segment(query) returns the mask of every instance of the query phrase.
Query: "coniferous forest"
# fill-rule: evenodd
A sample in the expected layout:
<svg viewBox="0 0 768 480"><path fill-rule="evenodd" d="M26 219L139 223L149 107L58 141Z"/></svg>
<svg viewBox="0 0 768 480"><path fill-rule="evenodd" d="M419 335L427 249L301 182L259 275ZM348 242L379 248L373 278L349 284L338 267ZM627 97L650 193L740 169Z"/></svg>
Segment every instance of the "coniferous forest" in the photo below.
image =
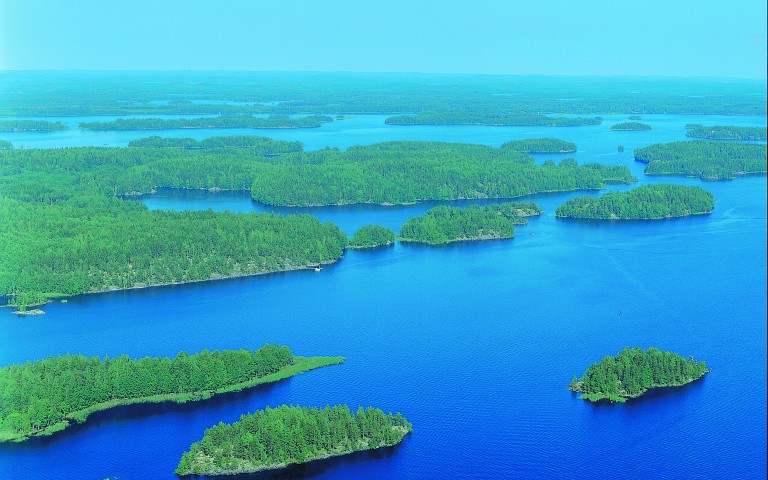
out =
<svg viewBox="0 0 768 480"><path fill-rule="evenodd" d="M645 173L649 175L681 175L695 177L710 180L729 180L738 175L766 173L767 169L766 150L765 145L731 142L724 142L700 140L649 145L651 146L636 149L634 153L635 160L646 163Z"/></svg>

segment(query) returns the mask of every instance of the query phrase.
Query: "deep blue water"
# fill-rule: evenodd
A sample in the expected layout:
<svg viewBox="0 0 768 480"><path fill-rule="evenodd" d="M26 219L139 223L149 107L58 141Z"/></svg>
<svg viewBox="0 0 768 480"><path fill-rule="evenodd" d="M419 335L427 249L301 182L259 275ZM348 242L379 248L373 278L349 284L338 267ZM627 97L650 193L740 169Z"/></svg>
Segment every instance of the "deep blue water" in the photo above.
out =
<svg viewBox="0 0 768 480"><path fill-rule="evenodd" d="M341 261L318 272L303 271L195 284L81 296L46 306L44 316L19 318L0 308L0 366L69 352L90 355L166 355L217 348L256 348L270 341L287 345L298 355L345 355L347 363L306 373L280 383L196 404L124 408L99 414L86 424L49 438L18 445L0 445L0 479L127 479L172 478L180 454L211 425L269 405L370 405L402 413L414 424L414 432L400 445L388 451L325 462L290 471L275 478L347 479L434 478L766 478L766 176L752 176L721 183L670 177L643 178L641 165L632 161L631 148L651 143L684 139L684 123L765 125L765 119L642 116L655 129L650 132L609 132L609 126L535 130L482 127L367 127L365 117L346 121L350 132L303 131L305 145L345 145L401 138L467 141L497 145L509 139L554 136L578 143L576 159L628 165L641 182L672 182L702 186L716 195L713 215L657 222L602 223L555 220L554 208L576 192L528 197L541 203L546 214L517 229L515 239L434 248L401 244L373 251L348 251ZM575 398L566 388L573 374L581 375L588 365L627 346L656 347L705 360L713 373L684 388L654 393L624 405L593 405ZM312 209L270 209L251 202L246 195L164 191L143 201L151 208L220 208L313 213L351 233L362 224L378 222L395 229L428 207L332 207ZM619 143L628 147L623 156L615 152Z"/></svg>

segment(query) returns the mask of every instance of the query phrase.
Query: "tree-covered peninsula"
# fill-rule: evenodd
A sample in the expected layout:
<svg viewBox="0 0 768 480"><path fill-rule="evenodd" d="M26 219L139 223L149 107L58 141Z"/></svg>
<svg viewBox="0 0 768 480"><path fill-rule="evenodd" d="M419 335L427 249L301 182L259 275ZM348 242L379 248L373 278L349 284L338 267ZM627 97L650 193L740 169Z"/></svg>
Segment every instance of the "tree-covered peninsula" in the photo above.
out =
<svg viewBox="0 0 768 480"><path fill-rule="evenodd" d="M247 128L258 129L293 128L310 128L319 127L324 123L333 121L332 117L317 115L295 118L284 115L274 115L264 118L245 115L233 115L208 118L184 118L172 119L150 118L139 118L119 119L108 122L83 122L79 124L80 129L93 130L158 130L183 129Z"/></svg>
<svg viewBox="0 0 768 480"><path fill-rule="evenodd" d="M623 122L611 126L611 130L620 131L643 131L652 129L650 125L638 122Z"/></svg>
<svg viewBox="0 0 768 480"><path fill-rule="evenodd" d="M416 115L401 115L385 118L385 124L390 125L470 125L493 126L533 126L564 127L587 126L600 125L602 121L601 117L588 118L584 117L554 117L538 114L513 114L464 111L460 112L447 111L432 113L424 113Z"/></svg>
<svg viewBox="0 0 768 480"><path fill-rule="evenodd" d="M767 173L767 158L765 145L730 142L695 140L651 145L643 148L636 149L634 153L635 160L646 163L645 174L652 175L680 175L698 177L708 180L729 180L738 175Z"/></svg>
<svg viewBox="0 0 768 480"><path fill-rule="evenodd" d="M367 225L358 229L350 240L348 247L358 249L371 248L389 245L395 242L395 236L393 231L389 228L377 225Z"/></svg>
<svg viewBox="0 0 768 480"><path fill-rule="evenodd" d="M65 123L61 122L55 122L39 120L0 120L0 132L18 132L41 131L49 131L66 130L70 127Z"/></svg>
<svg viewBox="0 0 768 480"><path fill-rule="evenodd" d="M461 209L447 206L438 206L430 209L422 216L409 218L401 228L399 234L400 240L435 245L461 241L512 238L514 234L514 226L527 224L525 217L541 215L541 208L533 202L511 202L482 207L474 205Z"/></svg>
<svg viewBox="0 0 768 480"><path fill-rule="evenodd" d="M627 347L616 356L607 356L599 362L592 364L581 378L574 377L568 388L573 392L580 393L580 398L595 402L605 399L615 402L624 402L628 399L639 397L652 388L681 386L701 378L710 371L703 361L696 362L693 357L685 358L673 352L663 352L652 346L646 351L638 347L632 348Z"/></svg>
<svg viewBox="0 0 768 480"><path fill-rule="evenodd" d="M766 141L767 137L768 128L764 127L728 126L709 126L705 127L701 125L695 125L687 131L686 136L696 138L711 140L725 140L748 141Z"/></svg>
<svg viewBox="0 0 768 480"><path fill-rule="evenodd" d="M133 140L128 143L128 147L159 148L183 148L189 150L201 150L226 151L226 149L247 149L250 154L262 156L272 156L282 154L299 152L303 150L302 142L277 141L267 137L255 136L224 136L210 137L199 141L192 138L162 138L157 135L145 138Z"/></svg>
<svg viewBox="0 0 768 480"><path fill-rule="evenodd" d="M637 187L626 192L609 192L598 198L589 196L581 196L569 200L556 209L556 216L563 218L594 219L601 220L655 220L711 213L715 202L713 195L699 187L670 184L660 184Z"/></svg>
<svg viewBox="0 0 768 480"><path fill-rule="evenodd" d="M328 406L320 409L285 405L275 408L270 408L241 416L240 420L231 424L220 423L206 430L202 440L193 444L188 452L183 453L175 473L179 475L229 475L285 468L290 465L344 455L357 451L372 450L397 444L412 430L412 424L399 414L385 414L382 410L370 407L366 409L360 407L354 415L346 405Z"/></svg>
<svg viewBox="0 0 768 480"><path fill-rule="evenodd" d="M81 355L66 355L0 368L0 441L22 441L32 437L48 435L63 430L74 423L84 422L90 414L123 405L168 402L182 403L207 399L217 394L238 391L261 384L277 381L312 369L344 362L344 357L295 357L287 346L266 345L255 351L242 350L206 351L191 355L181 352L173 358L161 357L148 357L132 359L125 355L115 358L88 357Z"/></svg>
<svg viewBox="0 0 768 480"><path fill-rule="evenodd" d="M576 152L577 147L575 143L553 138L538 138L536 139L514 140L502 144L501 148L506 148L525 153L571 153Z"/></svg>

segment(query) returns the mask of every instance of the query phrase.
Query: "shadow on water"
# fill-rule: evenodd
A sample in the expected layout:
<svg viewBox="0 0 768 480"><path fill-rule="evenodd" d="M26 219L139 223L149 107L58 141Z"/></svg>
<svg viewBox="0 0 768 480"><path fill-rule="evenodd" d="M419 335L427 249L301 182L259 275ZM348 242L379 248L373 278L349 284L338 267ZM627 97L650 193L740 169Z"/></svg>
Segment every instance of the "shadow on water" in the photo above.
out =
<svg viewBox="0 0 768 480"><path fill-rule="evenodd" d="M706 379L706 375L702 378L682 386L668 387L660 387L651 389L641 396L637 398L629 399L623 404L610 401L606 399L596 402L590 402L597 408L608 408L621 407L623 408L645 406L649 403L661 400L692 393L701 390ZM578 398L575 394L574 398Z"/></svg>

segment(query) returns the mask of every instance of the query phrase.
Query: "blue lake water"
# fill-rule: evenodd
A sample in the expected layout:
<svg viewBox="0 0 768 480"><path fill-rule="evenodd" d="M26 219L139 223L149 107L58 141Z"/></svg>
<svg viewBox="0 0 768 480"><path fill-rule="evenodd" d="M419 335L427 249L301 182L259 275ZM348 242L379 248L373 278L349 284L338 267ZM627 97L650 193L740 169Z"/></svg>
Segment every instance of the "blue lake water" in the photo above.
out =
<svg viewBox="0 0 768 480"><path fill-rule="evenodd" d="M599 223L556 220L553 209L576 192L525 197L541 203L545 214L518 228L513 240L460 244L437 248L401 244L372 251L348 251L341 261L318 272L302 271L195 284L81 296L46 306L44 316L19 318L0 308L0 366L69 352L90 355L174 355L181 350L256 348L268 342L288 345L298 355L345 355L347 363L306 373L280 383L195 404L124 408L99 414L86 424L55 436L18 445L0 445L0 479L171 479L180 455L213 423L234 421L243 413L281 404L317 406L342 403L402 412L414 425L414 433L394 449L311 465L280 474L244 478L370 479L425 478L766 478L766 176L750 176L723 183L671 177L642 177L643 165L632 161L632 148L662 141L684 140L685 123L765 125L765 117L641 116L655 129L649 132L610 132L609 127L627 116L608 117L602 126L573 128L387 127L382 117L364 116L310 130L267 132L263 135L302 141L309 149L400 139L459 141L497 145L511 139L550 136L573 141L580 147L575 159L629 166L641 184L669 182L703 186L716 196L713 215L657 222ZM703 380L679 389L657 392L625 405L593 405L577 399L566 388L573 374L581 375L589 364L626 346L656 347L705 360L712 371ZM202 208L309 213L336 223L349 234L365 223L379 223L397 230L408 217L420 214L432 204L397 207L372 206L277 209L252 203L246 194L163 190L143 200L150 208ZM111 132L114 146L145 135L138 132ZM51 134L39 134L26 147L52 146ZM216 130L182 132L195 138L233 133ZM83 140L101 145L92 132ZM627 146L625 154L616 153L618 143ZM19 145L12 135L0 136Z"/></svg>

